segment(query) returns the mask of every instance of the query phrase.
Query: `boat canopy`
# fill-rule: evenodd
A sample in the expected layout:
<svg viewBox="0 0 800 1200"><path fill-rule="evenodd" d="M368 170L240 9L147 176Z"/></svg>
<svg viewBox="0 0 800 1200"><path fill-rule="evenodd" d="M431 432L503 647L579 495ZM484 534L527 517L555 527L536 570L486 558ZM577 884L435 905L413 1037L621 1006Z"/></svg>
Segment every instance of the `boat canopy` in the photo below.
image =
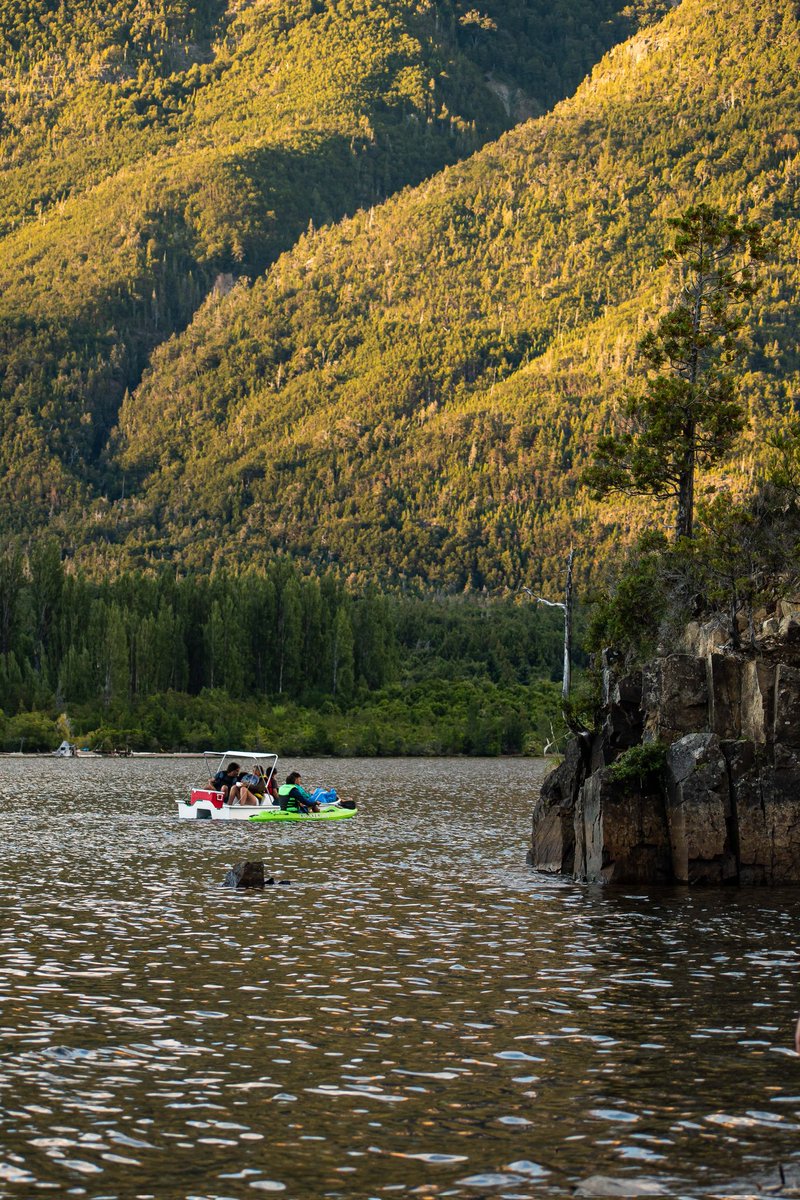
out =
<svg viewBox="0 0 800 1200"><path fill-rule="evenodd" d="M235 762L244 767L258 765L262 767L267 779L275 774L277 770L278 755L274 752L247 750L230 750L222 752L208 750L203 754L208 774L210 778L223 770L228 763Z"/></svg>

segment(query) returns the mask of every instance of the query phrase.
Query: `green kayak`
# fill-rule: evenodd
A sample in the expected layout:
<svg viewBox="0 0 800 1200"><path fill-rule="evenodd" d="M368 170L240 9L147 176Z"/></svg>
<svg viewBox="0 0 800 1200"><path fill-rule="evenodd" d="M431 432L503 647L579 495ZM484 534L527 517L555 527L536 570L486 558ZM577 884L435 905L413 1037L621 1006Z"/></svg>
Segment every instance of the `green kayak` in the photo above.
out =
<svg viewBox="0 0 800 1200"><path fill-rule="evenodd" d="M268 810L257 812L248 818L253 822L280 821L301 821L305 822L338 820L355 817L357 812L356 808L342 808L336 805L331 805L320 811L306 814L295 812L279 810Z"/></svg>

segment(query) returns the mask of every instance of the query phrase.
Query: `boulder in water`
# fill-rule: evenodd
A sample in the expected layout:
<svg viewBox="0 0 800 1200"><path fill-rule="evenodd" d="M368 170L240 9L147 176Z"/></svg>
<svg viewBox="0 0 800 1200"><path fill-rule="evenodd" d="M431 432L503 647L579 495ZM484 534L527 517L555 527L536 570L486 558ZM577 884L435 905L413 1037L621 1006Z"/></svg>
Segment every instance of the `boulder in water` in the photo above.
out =
<svg viewBox="0 0 800 1200"><path fill-rule="evenodd" d="M222 886L236 888L263 888L266 884L264 872L264 861L244 861L233 866L227 873ZM268 883L274 883L271 878Z"/></svg>

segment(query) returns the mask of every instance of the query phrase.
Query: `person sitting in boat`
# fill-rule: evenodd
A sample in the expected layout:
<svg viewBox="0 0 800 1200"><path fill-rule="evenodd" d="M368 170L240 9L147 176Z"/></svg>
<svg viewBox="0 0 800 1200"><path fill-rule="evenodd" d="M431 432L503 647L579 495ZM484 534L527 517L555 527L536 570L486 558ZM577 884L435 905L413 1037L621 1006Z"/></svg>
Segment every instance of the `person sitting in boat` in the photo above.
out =
<svg viewBox="0 0 800 1200"><path fill-rule="evenodd" d="M275 777L275 770L274 766L270 769L269 774L261 764L255 764L251 774L244 777L242 781L246 784L251 793L257 795L260 801L268 800L272 803L278 803L278 789Z"/></svg>
<svg viewBox="0 0 800 1200"><path fill-rule="evenodd" d="M238 788L235 802L241 805L260 805L264 800L271 782L274 789L274 781L271 776L268 781L262 766L256 764L250 772L240 772L238 779ZM270 799L274 798L270 794Z"/></svg>
<svg viewBox="0 0 800 1200"><path fill-rule="evenodd" d="M279 794L274 765L267 776L263 767L257 768L265 781L265 794L271 801L274 805L278 803Z"/></svg>
<svg viewBox="0 0 800 1200"><path fill-rule="evenodd" d="M285 811L306 814L320 811L320 805L314 802L311 797L301 785L301 776L299 772L293 771L286 777L286 783L279 788L278 794L280 807Z"/></svg>
<svg viewBox="0 0 800 1200"><path fill-rule="evenodd" d="M237 783L240 770L239 764L232 762L227 765L224 769L220 769L209 782L211 788L218 792L222 793L224 802L232 802L234 797L229 794L233 791L237 790Z"/></svg>

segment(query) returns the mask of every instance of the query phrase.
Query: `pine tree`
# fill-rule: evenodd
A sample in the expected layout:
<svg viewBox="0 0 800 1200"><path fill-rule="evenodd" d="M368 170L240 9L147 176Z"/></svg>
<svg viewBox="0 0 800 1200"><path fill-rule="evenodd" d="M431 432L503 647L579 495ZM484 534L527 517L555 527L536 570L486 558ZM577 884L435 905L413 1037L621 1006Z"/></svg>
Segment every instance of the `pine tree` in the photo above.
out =
<svg viewBox="0 0 800 1200"><path fill-rule="evenodd" d="M673 306L641 341L639 350L647 374L640 391L629 394L622 407L624 430L598 439L594 462L583 478L599 496L614 492L674 499L676 503L675 537L693 537L696 471L721 461L733 446L744 425L744 411L733 369L738 350L738 336L744 324L743 304L756 290L755 267L767 257L768 247L758 224L739 221L708 205L700 203L669 222L675 231L674 245L665 253L665 260L674 263L680 275L680 291Z"/></svg>
<svg viewBox="0 0 800 1200"><path fill-rule="evenodd" d="M337 611L334 623L332 652L331 653L331 691L334 696L345 702L351 698L354 684L354 642L352 625L347 605L343 603Z"/></svg>
<svg viewBox="0 0 800 1200"><path fill-rule="evenodd" d="M23 553L15 542L8 542L0 550L0 654L8 654L16 648L16 640L19 630L21 593L24 581Z"/></svg>

